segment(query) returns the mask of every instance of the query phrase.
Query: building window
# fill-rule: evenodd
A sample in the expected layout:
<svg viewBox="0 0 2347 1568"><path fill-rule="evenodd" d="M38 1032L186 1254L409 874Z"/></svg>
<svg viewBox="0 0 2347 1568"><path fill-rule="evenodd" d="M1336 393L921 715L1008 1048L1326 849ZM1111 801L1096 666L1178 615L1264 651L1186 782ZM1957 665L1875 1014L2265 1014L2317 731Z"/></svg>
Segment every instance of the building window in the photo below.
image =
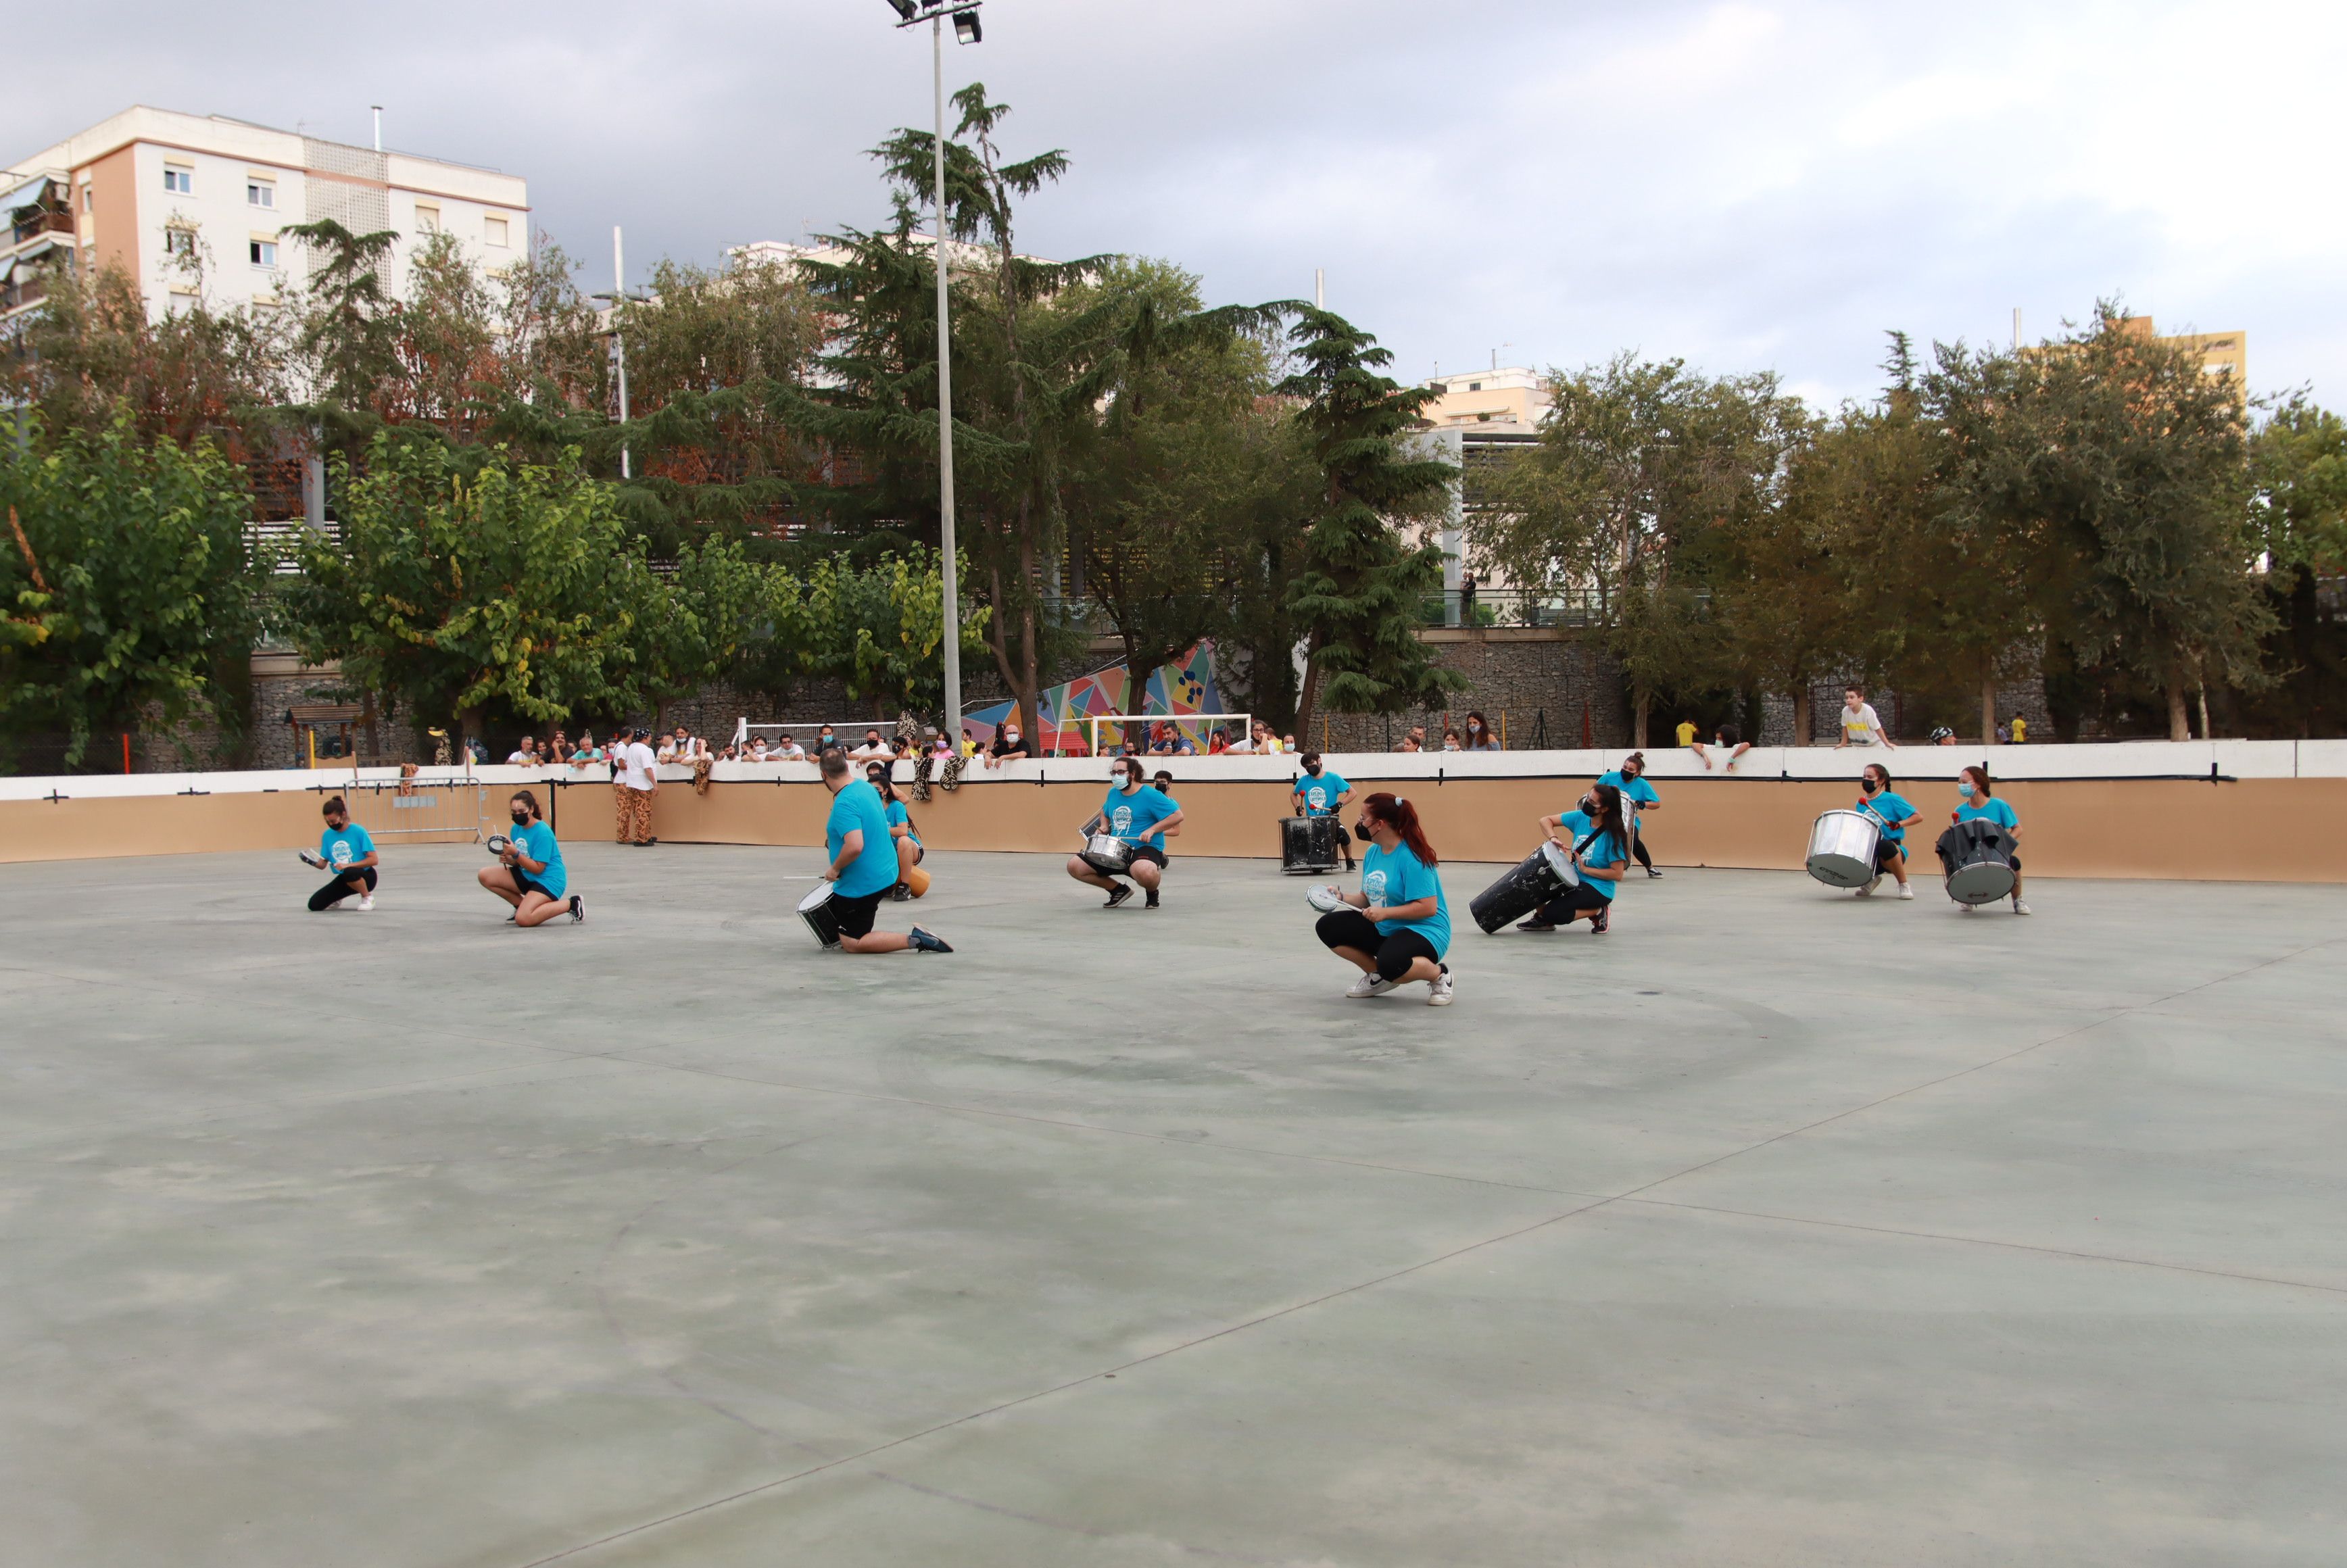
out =
<svg viewBox="0 0 2347 1568"><path fill-rule="evenodd" d="M273 181L249 179L247 187L249 205L257 208L273 210L275 189Z"/></svg>
<svg viewBox="0 0 2347 1568"><path fill-rule="evenodd" d="M168 308L169 313L177 315L193 313L198 308L199 295L193 292L174 290L169 294Z"/></svg>
<svg viewBox="0 0 2347 1568"><path fill-rule="evenodd" d="M192 169L185 167L167 165L164 172L166 191L177 194L192 194Z"/></svg>
<svg viewBox="0 0 2347 1568"><path fill-rule="evenodd" d="M418 203L415 209L415 224L418 231L425 234L436 234L441 232L441 217L439 208L436 205Z"/></svg>
<svg viewBox="0 0 2347 1568"><path fill-rule="evenodd" d="M166 251L169 256L179 258L192 258L195 253L195 231L187 228L172 227L166 230Z"/></svg>
<svg viewBox="0 0 2347 1568"><path fill-rule="evenodd" d="M278 245L275 241L254 238L250 242L250 255L251 264L256 267L274 270L278 264Z"/></svg>
<svg viewBox="0 0 2347 1568"><path fill-rule="evenodd" d="M1482 388L1482 384L1479 382L1471 382L1466 389L1470 392L1480 392Z"/></svg>
<svg viewBox="0 0 2347 1568"><path fill-rule="evenodd" d="M82 190L82 209L85 213L94 211L94 190L88 186L85 186Z"/></svg>
<svg viewBox="0 0 2347 1568"><path fill-rule="evenodd" d="M484 220L484 234L486 244L503 248L508 245L508 224L506 219L498 217L488 217Z"/></svg>

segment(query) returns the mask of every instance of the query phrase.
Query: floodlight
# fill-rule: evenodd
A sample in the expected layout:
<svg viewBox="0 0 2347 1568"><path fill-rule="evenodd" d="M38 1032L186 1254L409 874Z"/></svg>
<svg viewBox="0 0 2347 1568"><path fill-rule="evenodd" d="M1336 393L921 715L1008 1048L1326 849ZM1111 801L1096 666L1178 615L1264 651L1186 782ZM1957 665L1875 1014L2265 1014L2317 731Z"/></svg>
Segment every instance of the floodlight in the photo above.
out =
<svg viewBox="0 0 2347 1568"><path fill-rule="evenodd" d="M914 0L887 0L902 20L908 23L916 19L917 10Z"/></svg>
<svg viewBox="0 0 2347 1568"><path fill-rule="evenodd" d="M976 7L953 12L952 16L958 44L966 45L981 42L982 31L979 17Z"/></svg>

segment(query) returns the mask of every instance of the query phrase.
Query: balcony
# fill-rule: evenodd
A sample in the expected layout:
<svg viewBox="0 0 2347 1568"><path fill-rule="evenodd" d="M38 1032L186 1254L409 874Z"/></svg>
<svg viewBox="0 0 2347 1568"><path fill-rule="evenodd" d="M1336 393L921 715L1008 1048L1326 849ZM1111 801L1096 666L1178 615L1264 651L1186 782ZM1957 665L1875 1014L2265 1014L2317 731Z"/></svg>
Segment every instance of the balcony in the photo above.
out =
<svg viewBox="0 0 2347 1568"><path fill-rule="evenodd" d="M22 245L45 234L62 234L71 237L76 231L75 221L70 212L22 209L13 228L10 245Z"/></svg>

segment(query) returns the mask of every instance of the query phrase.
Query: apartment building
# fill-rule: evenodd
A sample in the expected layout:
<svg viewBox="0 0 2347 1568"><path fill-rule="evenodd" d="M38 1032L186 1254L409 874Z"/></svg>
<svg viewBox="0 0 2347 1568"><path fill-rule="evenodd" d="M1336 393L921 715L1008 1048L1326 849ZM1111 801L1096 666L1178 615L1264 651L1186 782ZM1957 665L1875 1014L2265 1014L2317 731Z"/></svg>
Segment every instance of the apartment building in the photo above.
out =
<svg viewBox="0 0 2347 1568"><path fill-rule="evenodd" d="M2166 335L2157 334L2153 317L2130 315L2122 319L2123 330L2168 345L2184 348L2198 356L2204 374L2230 374L2237 395L2247 399L2247 362L2246 333L2242 332L2200 333Z"/></svg>
<svg viewBox="0 0 2347 1568"><path fill-rule="evenodd" d="M1427 384L1439 395L1421 410L1420 417L1438 428L1480 424L1511 424L1529 429L1537 425L1551 405L1546 386L1538 374L1526 367L1503 367L1487 371L1433 376Z"/></svg>
<svg viewBox="0 0 2347 1568"><path fill-rule="evenodd" d="M272 303L305 275L309 259L281 233L286 226L332 218L358 233L392 230L398 234L386 286L404 290L409 256L432 233L452 234L486 271L527 256L530 235L527 181L494 169L343 143L218 116L198 116L139 106L0 169L0 329L37 304L57 268L119 268L138 283L153 317L204 301L211 309Z"/></svg>

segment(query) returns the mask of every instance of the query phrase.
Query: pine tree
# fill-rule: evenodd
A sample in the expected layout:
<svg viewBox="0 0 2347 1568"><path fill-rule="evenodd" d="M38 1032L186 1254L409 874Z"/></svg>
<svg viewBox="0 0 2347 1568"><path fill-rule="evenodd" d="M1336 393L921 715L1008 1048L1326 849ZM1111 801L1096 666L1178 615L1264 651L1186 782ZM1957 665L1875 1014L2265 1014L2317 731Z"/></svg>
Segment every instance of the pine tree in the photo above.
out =
<svg viewBox="0 0 2347 1568"><path fill-rule="evenodd" d="M1403 440L1432 391L1403 388L1378 371L1393 358L1372 336L1325 309L1301 310L1288 335L1303 367L1281 384L1280 393L1307 400L1297 416L1324 481L1318 508L1304 537L1301 560L1288 589L1287 604L1311 630L1296 727L1308 731L1316 704L1323 701L1337 712L1389 713L1424 708L1465 684L1463 678L1437 665L1415 634L1419 604L1441 589L1443 551L1438 543L1405 543L1399 525L1443 516L1459 470L1443 461L1406 456Z"/></svg>

